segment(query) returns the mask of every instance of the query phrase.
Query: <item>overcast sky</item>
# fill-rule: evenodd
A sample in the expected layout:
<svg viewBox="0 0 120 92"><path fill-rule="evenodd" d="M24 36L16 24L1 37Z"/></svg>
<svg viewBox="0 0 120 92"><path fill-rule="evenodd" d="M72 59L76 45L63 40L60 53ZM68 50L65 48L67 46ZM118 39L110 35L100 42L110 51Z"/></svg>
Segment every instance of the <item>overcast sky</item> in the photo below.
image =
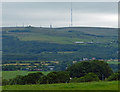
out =
<svg viewBox="0 0 120 92"><path fill-rule="evenodd" d="M12 3L5 2L2 5L2 12L3 26L16 26L16 24L19 26L25 25L29 25L47 27L51 24L54 27L60 27L64 26L68 27L70 24L70 11L71 3L60 2L52 3L54 2L47 3L49 2L44 3L40 2L22 2L24 3L18 2L19 3L11 2ZM79 26L100 27L117 27L118 25L118 10L117 1L116 3L110 2L100 2L96 3L92 2L84 2L86 3L78 2L80 3L77 2L73 3L72 2L73 12L73 26Z"/></svg>

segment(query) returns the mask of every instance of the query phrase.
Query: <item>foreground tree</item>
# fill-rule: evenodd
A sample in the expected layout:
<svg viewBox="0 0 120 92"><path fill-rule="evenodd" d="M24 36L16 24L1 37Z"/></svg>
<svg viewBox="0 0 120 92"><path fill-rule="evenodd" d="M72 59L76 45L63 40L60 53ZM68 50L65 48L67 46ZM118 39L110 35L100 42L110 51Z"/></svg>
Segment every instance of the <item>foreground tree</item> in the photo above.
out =
<svg viewBox="0 0 120 92"><path fill-rule="evenodd" d="M9 84L12 85L18 84L22 85L26 84L24 82L24 76L19 75L14 78L9 80Z"/></svg>
<svg viewBox="0 0 120 92"><path fill-rule="evenodd" d="M3 78L2 83L1 85L5 86L3 85L9 85L9 81L5 79L4 80Z"/></svg>
<svg viewBox="0 0 120 92"><path fill-rule="evenodd" d="M80 77L84 76L89 73L91 72L96 74L99 78L100 79L102 80L109 77L113 72L112 70L106 62L102 61L95 60L93 61L84 61L71 65L73 66L68 67L67 71L69 71L70 75L70 77L74 78L75 77L79 78Z"/></svg>
<svg viewBox="0 0 120 92"><path fill-rule="evenodd" d="M40 72L36 72L38 73L29 73L28 75L24 76L23 80L24 78L24 83L27 84L36 84L40 78L41 77L44 75Z"/></svg>
<svg viewBox="0 0 120 92"><path fill-rule="evenodd" d="M86 82L99 81L99 80L98 76L94 73L88 73L88 74L82 77L78 78L76 77L70 80L70 82L75 82L79 83L82 82Z"/></svg>
<svg viewBox="0 0 120 92"><path fill-rule="evenodd" d="M44 75L45 76L40 77L40 78L37 83L40 84L47 84L48 82L48 77Z"/></svg>
<svg viewBox="0 0 120 92"><path fill-rule="evenodd" d="M37 72L37 73L29 73L28 75L23 76L19 75L14 78L9 80L9 83L10 85L16 85L16 84L19 84L19 85L25 85L25 84L36 84L38 81L44 75L41 72ZM4 82L6 82L4 81ZM5 84L5 83L4 84Z"/></svg>
<svg viewBox="0 0 120 92"><path fill-rule="evenodd" d="M112 81L117 80L115 81L119 80L120 80L119 77L120 79L120 73L118 72L119 73L114 73L110 76L109 76L107 80L110 81Z"/></svg>
<svg viewBox="0 0 120 92"><path fill-rule="evenodd" d="M56 83L64 83L69 82L70 77L68 72L62 71L58 71L60 72L50 72L47 76L48 82L49 84Z"/></svg>

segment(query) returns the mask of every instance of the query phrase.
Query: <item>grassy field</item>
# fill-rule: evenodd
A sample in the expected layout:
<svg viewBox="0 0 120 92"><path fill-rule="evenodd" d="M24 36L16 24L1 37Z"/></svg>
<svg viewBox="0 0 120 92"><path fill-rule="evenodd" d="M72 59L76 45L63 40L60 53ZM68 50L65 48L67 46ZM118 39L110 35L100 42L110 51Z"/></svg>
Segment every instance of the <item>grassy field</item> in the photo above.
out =
<svg viewBox="0 0 120 92"><path fill-rule="evenodd" d="M26 41L38 41L54 43L65 44L75 44L73 43L77 41L92 42L90 41L99 42L109 42L117 39L117 29L113 29L101 28L86 28L88 27L84 28L81 27L77 28L76 27L70 28L51 28L53 29L49 28L24 28L20 27L22 28L3 28L3 31L7 31L7 33L4 34L7 35L11 35L17 37L21 40ZM8 32L11 31L12 30L30 30L30 32L21 33L13 32Z"/></svg>
<svg viewBox="0 0 120 92"><path fill-rule="evenodd" d="M103 82L94 82L80 83L67 83L53 84L44 84L38 85L40 84L34 85L11 85L3 86L3 90L118 90L118 81L111 81L107 82L109 81L105 81Z"/></svg>
<svg viewBox="0 0 120 92"><path fill-rule="evenodd" d="M107 61L108 64L116 64L116 65L120 64L120 62L116 60L117 61Z"/></svg>
<svg viewBox="0 0 120 92"><path fill-rule="evenodd" d="M29 74L27 73L32 73L39 72L41 71L2 71L2 78L5 79L9 79L14 78L18 75L22 75L23 76ZM41 72L45 75L46 75L51 71L45 71L47 72Z"/></svg>

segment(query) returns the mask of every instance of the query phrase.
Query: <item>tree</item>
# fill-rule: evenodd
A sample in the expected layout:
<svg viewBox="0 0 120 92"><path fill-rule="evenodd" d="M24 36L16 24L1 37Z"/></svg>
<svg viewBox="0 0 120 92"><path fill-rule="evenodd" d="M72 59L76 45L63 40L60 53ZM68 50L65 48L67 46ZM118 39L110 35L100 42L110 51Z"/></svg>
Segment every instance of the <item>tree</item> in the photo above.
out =
<svg viewBox="0 0 120 92"><path fill-rule="evenodd" d="M120 73L114 73L110 76L109 76L107 80L110 81L116 80L120 80L119 78L120 74Z"/></svg>
<svg viewBox="0 0 120 92"><path fill-rule="evenodd" d="M57 72L51 72L47 75L48 81L49 84L55 83L58 83L58 79L59 81L58 77Z"/></svg>
<svg viewBox="0 0 120 92"><path fill-rule="evenodd" d="M38 79L38 84L47 84L48 82L48 77L44 75L45 76L40 77L39 81Z"/></svg>
<svg viewBox="0 0 120 92"><path fill-rule="evenodd" d="M9 80L9 84L12 85L16 85L17 84L21 85L30 84L36 84L40 78L41 77L44 75L40 72L36 72L38 73L30 73L27 75L23 76L19 75L14 78Z"/></svg>
<svg viewBox="0 0 120 92"><path fill-rule="evenodd" d="M19 75L14 78L9 80L9 84L12 85L21 84L19 85L24 85L24 76Z"/></svg>
<svg viewBox="0 0 120 92"><path fill-rule="evenodd" d="M47 75L48 81L49 84L56 83L64 83L69 82L70 77L68 72L60 71L58 72L51 72Z"/></svg>
<svg viewBox="0 0 120 92"><path fill-rule="evenodd" d="M2 80L2 85L5 86L3 85L8 85L9 83L9 81L5 79Z"/></svg>
<svg viewBox="0 0 120 92"><path fill-rule="evenodd" d="M104 79L109 77L113 72L109 65L105 62L104 61L100 61L94 60L95 61L91 61L91 66L92 72L98 75L99 79L104 80Z"/></svg>
<svg viewBox="0 0 120 92"><path fill-rule="evenodd" d="M69 73L64 71L59 71L58 74L59 83L66 83L67 82L68 83L70 79Z"/></svg>
<svg viewBox="0 0 120 92"><path fill-rule="evenodd" d="M82 77L78 78L76 77L70 80L70 82L79 82L77 83L82 82L86 82L99 81L99 80L98 76L94 73L88 73L88 74Z"/></svg>
<svg viewBox="0 0 120 92"><path fill-rule="evenodd" d="M93 60L95 61L84 61L71 65L73 66L68 67L67 71L69 71L70 75L70 77L74 78L75 77L79 78L80 77L84 76L89 73L92 72L96 74L99 78L100 80L101 78L101 80L109 77L113 72L111 68L110 68L108 64L103 61Z"/></svg>
<svg viewBox="0 0 120 92"><path fill-rule="evenodd" d="M40 78L41 77L44 75L40 72L36 72L38 73L29 73L28 75L24 76L24 80L25 84L36 84Z"/></svg>

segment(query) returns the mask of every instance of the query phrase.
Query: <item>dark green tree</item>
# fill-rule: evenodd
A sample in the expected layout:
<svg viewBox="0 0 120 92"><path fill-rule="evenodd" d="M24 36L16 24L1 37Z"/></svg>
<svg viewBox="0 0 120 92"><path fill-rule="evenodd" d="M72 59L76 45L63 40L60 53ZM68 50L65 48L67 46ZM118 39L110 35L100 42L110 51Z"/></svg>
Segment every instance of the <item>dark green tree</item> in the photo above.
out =
<svg viewBox="0 0 120 92"><path fill-rule="evenodd" d="M49 84L56 83L64 83L69 82L70 77L68 72L60 71L58 72L51 72L47 75L48 81Z"/></svg>
<svg viewBox="0 0 120 92"><path fill-rule="evenodd" d="M68 83L70 79L69 73L64 71L59 71L58 74L59 83Z"/></svg>
<svg viewBox="0 0 120 92"><path fill-rule="evenodd" d="M45 76L40 77L39 81L38 79L38 84L47 84L48 82L48 77L44 75Z"/></svg>
<svg viewBox="0 0 120 92"><path fill-rule="evenodd" d="M3 85L8 85L9 83L9 81L5 79L2 80L2 85L5 86Z"/></svg>
<svg viewBox="0 0 120 92"><path fill-rule="evenodd" d="M99 81L99 80L98 76L94 73L88 73L88 74L82 77L78 78L76 77L70 80L70 82L79 82L77 83L82 82L86 82Z"/></svg>
<svg viewBox="0 0 120 92"><path fill-rule="evenodd" d="M40 78L41 77L44 75L40 72L36 72L38 73L29 73L28 75L24 76L24 80L25 84L36 84Z"/></svg>
<svg viewBox="0 0 120 92"><path fill-rule="evenodd" d="M57 72L51 72L47 75L48 81L49 84L55 83L59 83L57 82L59 81Z"/></svg>
<svg viewBox="0 0 120 92"><path fill-rule="evenodd" d="M120 74L120 73L114 73L110 76L109 76L107 80L110 81L116 80L120 80L119 78Z"/></svg>
<svg viewBox="0 0 120 92"><path fill-rule="evenodd" d="M96 74L99 78L100 80L101 78L101 80L109 77L113 72L111 68L110 68L108 64L103 61L93 60L95 61L84 61L71 65L73 66L68 67L67 71L69 71L70 75L70 77L74 78L75 77L79 78L80 77L84 76L89 73L92 72Z"/></svg>
<svg viewBox="0 0 120 92"><path fill-rule="evenodd" d="M14 78L9 80L9 84L12 85L21 84L19 85L24 85L25 84L24 81L24 76L19 75Z"/></svg>

